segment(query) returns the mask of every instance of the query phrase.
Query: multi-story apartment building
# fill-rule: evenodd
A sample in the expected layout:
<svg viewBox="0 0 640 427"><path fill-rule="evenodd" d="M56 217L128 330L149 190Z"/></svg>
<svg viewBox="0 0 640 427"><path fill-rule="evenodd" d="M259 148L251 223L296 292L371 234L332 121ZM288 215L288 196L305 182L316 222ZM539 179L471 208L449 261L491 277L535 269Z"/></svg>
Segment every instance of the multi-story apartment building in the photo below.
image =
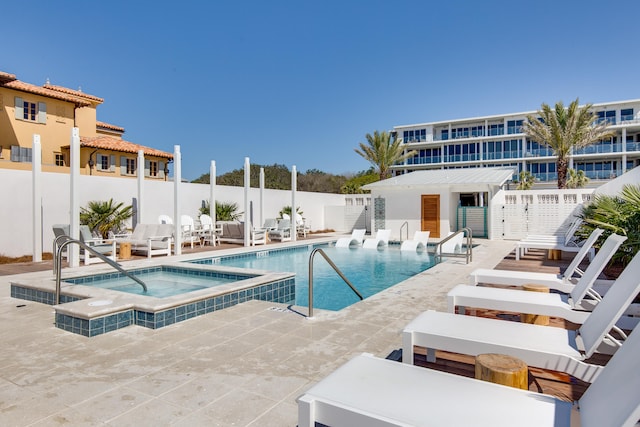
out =
<svg viewBox="0 0 640 427"><path fill-rule="evenodd" d="M0 168L22 170L31 170L33 134L40 135L42 166L42 172L52 172L69 173L69 159L71 134L74 127L80 128L80 174L125 177L136 177L138 168L137 159L139 150L143 150L145 159L144 170L146 178L162 180L166 179L168 172L168 163L172 161L173 154L132 143L122 139L124 128L103 122L97 121L97 106L103 103L103 99L83 92L49 84L39 86L23 82L17 79L15 75L0 71Z"/></svg>
<svg viewBox="0 0 640 427"><path fill-rule="evenodd" d="M557 181L556 158L548 147L528 139L522 131L522 125L528 115L537 116L537 111L525 112L410 125L396 126L393 131L402 140L407 150L416 150L416 155L393 167L395 174L419 170L497 166L513 166L518 173L525 170L534 174L537 183L555 185ZM605 120L616 133L614 137L574 151L570 157L570 168L584 171L592 185L597 185L640 165L640 99L625 101L595 104L591 108L601 122Z"/></svg>

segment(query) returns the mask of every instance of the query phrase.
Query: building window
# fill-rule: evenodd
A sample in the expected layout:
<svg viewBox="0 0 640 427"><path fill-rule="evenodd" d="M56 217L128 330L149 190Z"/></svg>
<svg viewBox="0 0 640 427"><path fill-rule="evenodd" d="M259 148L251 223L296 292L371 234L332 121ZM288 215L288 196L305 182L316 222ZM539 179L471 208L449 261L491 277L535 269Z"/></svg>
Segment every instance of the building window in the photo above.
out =
<svg viewBox="0 0 640 427"><path fill-rule="evenodd" d="M614 109L609 111L603 111L597 112L597 123L601 123L605 122L609 124L615 124L616 120L615 115L616 117L616 113Z"/></svg>
<svg viewBox="0 0 640 427"><path fill-rule="evenodd" d="M158 162L154 161L150 161L149 164L149 175L153 177L157 177L158 175Z"/></svg>
<svg viewBox="0 0 640 427"><path fill-rule="evenodd" d="M522 133L522 130L523 120L511 120L507 122L507 133L510 134Z"/></svg>
<svg viewBox="0 0 640 427"><path fill-rule="evenodd" d="M628 121L633 120L634 112L633 108L629 108L631 109L622 109L621 112L621 121Z"/></svg>
<svg viewBox="0 0 640 427"><path fill-rule="evenodd" d="M131 158L127 158L126 161L126 174L129 175L134 175L136 172L136 159Z"/></svg>
<svg viewBox="0 0 640 427"><path fill-rule="evenodd" d="M61 153L55 153L55 165L58 166L65 166L65 164L64 155Z"/></svg>
<svg viewBox="0 0 640 427"><path fill-rule="evenodd" d="M101 171L110 172L115 172L115 166L116 168L115 159L115 155L109 155L97 154L96 157L97 158L96 165L97 170Z"/></svg>
<svg viewBox="0 0 640 427"><path fill-rule="evenodd" d="M29 148L17 146L11 146L11 155L10 160L13 162L32 162L32 148Z"/></svg>
<svg viewBox="0 0 640 427"><path fill-rule="evenodd" d="M419 130L414 130L404 131L403 134L403 139L404 143L418 142L422 142L426 141L426 129L417 129Z"/></svg>
<svg viewBox="0 0 640 427"><path fill-rule="evenodd" d="M503 135L504 133L504 124L502 123L500 124L490 124L488 134L491 136Z"/></svg>
<svg viewBox="0 0 640 427"><path fill-rule="evenodd" d="M46 123L46 104L41 102L37 103L26 101L19 97L15 97L15 118L19 120L24 120L39 123Z"/></svg>
<svg viewBox="0 0 640 427"><path fill-rule="evenodd" d="M37 113L37 107L35 103L27 102L29 101L24 101L23 104L23 117L25 120L36 121Z"/></svg>

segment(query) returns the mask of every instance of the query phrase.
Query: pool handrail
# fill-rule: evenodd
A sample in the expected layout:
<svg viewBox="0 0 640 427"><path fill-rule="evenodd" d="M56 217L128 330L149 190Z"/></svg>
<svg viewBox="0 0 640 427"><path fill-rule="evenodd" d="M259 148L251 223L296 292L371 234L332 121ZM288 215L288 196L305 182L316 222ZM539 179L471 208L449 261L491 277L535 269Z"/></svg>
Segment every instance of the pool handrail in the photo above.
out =
<svg viewBox="0 0 640 427"><path fill-rule="evenodd" d="M87 244L81 241L66 235L56 236L54 240L54 271L56 282L56 288L55 303L56 305L60 304L61 282L61 276L62 264L61 259L63 249L70 244L77 244L84 249L87 250L126 276L130 278L142 286L144 292L147 292L147 286L143 281L125 270L116 262L95 250ZM60 243L63 239L64 241Z"/></svg>
<svg viewBox="0 0 640 427"><path fill-rule="evenodd" d="M400 227L400 231L399 233L401 242L402 240L402 232L403 228L406 228L406 240L409 240L409 226L408 221L405 221Z"/></svg>
<svg viewBox="0 0 640 427"><path fill-rule="evenodd" d="M308 318L313 318L313 263L314 257L316 253L320 253L327 262L334 270L361 300L364 299L362 295L355 287L321 248L316 248L311 251L309 258L309 285L308 292L309 298L308 309L309 311Z"/></svg>
<svg viewBox="0 0 640 427"><path fill-rule="evenodd" d="M443 256L452 257L461 257L466 259L466 264L472 261L472 238L472 231L469 227L465 227L458 230L440 241L436 246L434 256L436 262L441 262L443 257ZM442 252L442 248L443 244L452 239L461 233L466 236L465 251L461 253L450 253Z"/></svg>

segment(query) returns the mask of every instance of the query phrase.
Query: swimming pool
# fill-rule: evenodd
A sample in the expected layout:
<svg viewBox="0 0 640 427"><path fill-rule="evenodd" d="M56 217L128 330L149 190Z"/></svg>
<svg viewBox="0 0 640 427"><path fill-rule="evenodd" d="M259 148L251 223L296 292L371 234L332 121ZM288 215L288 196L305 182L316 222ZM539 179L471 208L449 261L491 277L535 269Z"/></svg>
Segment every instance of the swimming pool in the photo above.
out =
<svg viewBox="0 0 640 427"><path fill-rule="evenodd" d="M323 245L318 247L322 249L366 299L375 294L432 267L435 263L432 257L426 252L400 251L398 245L390 245L381 250L357 248L353 249ZM266 250L236 256L218 257L196 260L189 262L262 270L296 273L295 286L295 305L307 307L308 303L308 264L313 245L284 250ZM360 300L321 256L314 256L314 307L329 310L340 310Z"/></svg>

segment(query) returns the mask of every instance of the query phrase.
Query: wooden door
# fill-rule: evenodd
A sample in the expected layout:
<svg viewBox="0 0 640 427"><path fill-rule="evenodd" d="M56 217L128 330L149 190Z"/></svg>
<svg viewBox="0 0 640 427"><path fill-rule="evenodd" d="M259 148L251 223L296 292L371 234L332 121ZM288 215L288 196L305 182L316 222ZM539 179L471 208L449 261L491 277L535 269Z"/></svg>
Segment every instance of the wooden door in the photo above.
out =
<svg viewBox="0 0 640 427"><path fill-rule="evenodd" d="M430 231L430 236L436 238L440 237L440 195L421 195L421 231Z"/></svg>

